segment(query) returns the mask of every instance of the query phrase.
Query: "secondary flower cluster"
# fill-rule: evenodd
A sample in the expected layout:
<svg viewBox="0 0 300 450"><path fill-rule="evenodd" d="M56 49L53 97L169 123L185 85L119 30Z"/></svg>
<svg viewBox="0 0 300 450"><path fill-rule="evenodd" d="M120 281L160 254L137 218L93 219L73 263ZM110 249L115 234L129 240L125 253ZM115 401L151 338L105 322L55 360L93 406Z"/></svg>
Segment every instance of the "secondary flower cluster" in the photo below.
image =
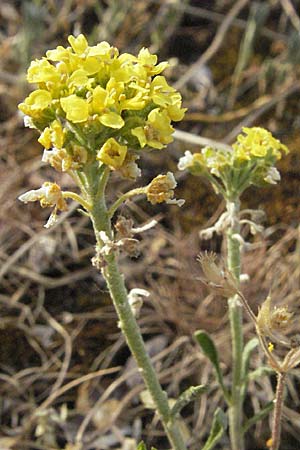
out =
<svg viewBox="0 0 300 450"><path fill-rule="evenodd" d="M161 72L168 66L167 62L157 63L157 56L151 54L148 49L142 48L137 57L127 53L119 54L118 49L105 42L90 47L82 34L77 37L69 36L68 40L71 46L66 48L61 46L46 52L46 56L31 63L27 75L27 80L38 85L38 89L34 90L18 107L25 115L25 124L39 130L41 134L39 141L45 148L43 160L49 163L56 169L61 171L78 170L88 163L97 160L115 170L119 170L123 176L134 179L140 173L134 160L138 159L137 151L146 147L161 149L171 142L173 130L170 122L181 120L185 111L181 106L181 95L168 84Z"/></svg>
<svg viewBox="0 0 300 450"><path fill-rule="evenodd" d="M262 128L256 127L251 128L243 128L243 133L238 136L231 149L218 149L206 147L199 153L186 152L184 157L181 158L178 166L180 170L188 169L192 174L199 175L207 175L214 184L220 182L226 193L234 196L239 195L250 185L262 186L268 184L276 184L280 179L280 175L275 166L276 163L281 157L282 152L288 153L287 147L274 138L270 132Z"/></svg>

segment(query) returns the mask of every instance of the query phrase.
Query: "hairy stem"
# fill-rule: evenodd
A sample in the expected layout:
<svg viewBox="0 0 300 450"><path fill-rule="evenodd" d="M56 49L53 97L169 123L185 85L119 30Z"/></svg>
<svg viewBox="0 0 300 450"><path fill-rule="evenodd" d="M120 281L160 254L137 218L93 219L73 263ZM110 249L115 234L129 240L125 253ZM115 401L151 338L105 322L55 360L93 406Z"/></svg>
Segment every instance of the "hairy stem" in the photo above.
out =
<svg viewBox="0 0 300 450"><path fill-rule="evenodd" d="M272 429L271 450L279 450L281 431L281 424L282 410L284 399L284 389L285 383L286 373L282 373L278 372L277 375L277 382L276 393L274 403L275 401L275 406L273 416Z"/></svg>
<svg viewBox="0 0 300 450"><path fill-rule="evenodd" d="M232 346L232 361L233 369L231 395L231 403L229 407L229 431L232 450L244 450L244 438L242 428L243 413L242 378L243 333L242 324L242 306L237 295L229 299L228 303ZM240 205L238 199L235 200L227 203L227 210L231 217L231 225L227 232L227 261L229 269L239 282L240 274L240 243L234 236L239 235L240 231L239 217L238 217Z"/></svg>
<svg viewBox="0 0 300 450"><path fill-rule="evenodd" d="M157 376L146 350L144 342L138 325L128 302L128 296L123 277L118 267L115 254L113 252L105 256L105 265L103 272L109 291L119 319L119 325L126 339L126 341L136 362L142 377L155 405L173 449L176 450L187 450L178 426L171 416L167 395L163 390L160 384ZM103 230L111 240L112 238L112 233L109 215L104 199L104 195L100 196L98 191L97 195L92 194L90 199L92 206L90 212L96 238L100 248L102 244L98 233ZM102 187L104 192L105 186Z"/></svg>

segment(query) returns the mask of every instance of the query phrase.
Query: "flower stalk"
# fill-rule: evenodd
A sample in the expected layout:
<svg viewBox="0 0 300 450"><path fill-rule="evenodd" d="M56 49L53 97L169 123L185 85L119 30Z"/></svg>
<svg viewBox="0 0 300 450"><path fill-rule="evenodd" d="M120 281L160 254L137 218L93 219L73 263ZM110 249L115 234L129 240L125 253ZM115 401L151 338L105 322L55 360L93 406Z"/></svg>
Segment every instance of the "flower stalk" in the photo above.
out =
<svg viewBox="0 0 300 450"><path fill-rule="evenodd" d="M244 450L244 442L242 426L243 416L243 406L242 385L243 387L242 372L243 340L242 315L242 306L238 295L233 295L228 301L232 351L232 362L233 370L232 377L231 400L229 407L229 428L232 450ZM241 260L240 253L240 243L235 236L240 234L240 226L239 219L240 203L238 198L231 202L227 201L227 211L231 216L231 225L228 229L226 234L227 248L227 263L229 271L233 274L239 286Z"/></svg>
<svg viewBox="0 0 300 450"><path fill-rule="evenodd" d="M260 332L256 318L247 301L239 290L241 262L241 246L244 242L241 233L241 225L248 225L253 235L262 228L255 222L254 214L252 220L240 218L247 212L251 216L252 211L240 211L240 198L244 191L251 185L259 187L276 184L280 179L280 175L275 166L284 153L288 153L288 149L268 131L259 127L248 128L244 127L231 149L206 147L199 152L193 153L186 151L184 156L180 159L178 167L181 171L186 169L193 175L205 177L211 184L217 194L221 194L226 202L226 210L217 220L213 226L200 232L200 236L204 239L212 239L213 233L222 234L226 237L227 249L227 270L221 272L217 275L218 270L215 266L213 276L206 271L203 262L213 268L212 258L205 258L202 262L202 269L209 280L208 285L212 290L229 299L228 303L232 348L232 381L230 401L227 401L229 412L229 431L232 450L244 450L243 411L243 404L245 381L243 371L243 322L242 313L243 305L255 325L260 341L269 361L274 367L278 366L277 361L270 352L267 342ZM234 282L230 281L230 276L234 277ZM287 313L282 316L288 317Z"/></svg>
<svg viewBox="0 0 300 450"><path fill-rule="evenodd" d="M145 346L140 330L133 312L128 301L128 293L125 286L124 279L119 269L114 251L105 256L105 264L102 270L103 275L106 281L119 321L119 326L123 333L129 348L137 364L140 373L151 396L173 449L176 450L185 450L186 447L177 424L171 416L167 395L162 388L147 352ZM97 243L100 248L103 244L99 236L100 232L104 231L110 238L112 235L110 215L105 203L104 191L105 187L105 181L101 180L100 184L102 191L102 196L99 192L95 195L91 186L90 189L90 202L92 206L90 211L90 215L93 225L95 235L97 239Z"/></svg>

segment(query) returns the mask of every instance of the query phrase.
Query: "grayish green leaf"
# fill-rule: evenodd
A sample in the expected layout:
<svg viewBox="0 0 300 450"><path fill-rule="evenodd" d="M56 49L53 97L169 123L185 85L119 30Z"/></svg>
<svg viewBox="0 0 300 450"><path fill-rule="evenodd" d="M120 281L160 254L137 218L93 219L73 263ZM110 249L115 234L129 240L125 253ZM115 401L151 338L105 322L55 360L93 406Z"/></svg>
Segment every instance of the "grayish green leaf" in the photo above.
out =
<svg viewBox="0 0 300 450"><path fill-rule="evenodd" d="M171 410L171 415L174 417L189 403L197 398L203 393L207 391L207 387L204 385L201 385L197 386L192 386L183 392L183 394L182 392L174 405Z"/></svg>
<svg viewBox="0 0 300 450"><path fill-rule="evenodd" d="M227 417L225 413L219 408L215 411L215 413L213 419L211 430L208 438L202 450L212 450L216 445L219 441L223 435L227 427Z"/></svg>

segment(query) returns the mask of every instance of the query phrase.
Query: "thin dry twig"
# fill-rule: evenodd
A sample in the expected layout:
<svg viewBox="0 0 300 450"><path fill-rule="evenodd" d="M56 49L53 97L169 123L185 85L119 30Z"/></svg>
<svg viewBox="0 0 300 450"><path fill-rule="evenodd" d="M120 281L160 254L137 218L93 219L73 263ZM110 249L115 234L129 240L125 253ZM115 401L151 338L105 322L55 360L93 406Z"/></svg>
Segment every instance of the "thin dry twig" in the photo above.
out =
<svg viewBox="0 0 300 450"><path fill-rule="evenodd" d="M50 395L59 389L63 383L65 378L67 374L71 359L72 353L72 340L70 336L67 332L65 328L58 322L43 308L42 311L42 315L47 321L52 328L63 337L65 344L65 356L58 376L55 382L52 387L49 395Z"/></svg>
<svg viewBox="0 0 300 450"><path fill-rule="evenodd" d="M69 207L68 211L62 213L56 223L50 228L37 233L33 236L27 241L12 255L4 262L0 270L0 282L4 276L17 261L37 242L43 237L49 234L55 229L69 217L78 207L78 203L72 202Z"/></svg>
<svg viewBox="0 0 300 450"><path fill-rule="evenodd" d="M176 129L173 135L175 139L176 139L180 141L187 142L191 144L203 146L208 146L226 149L230 149L231 147L225 143L201 136L196 135L192 133L183 131Z"/></svg>
<svg viewBox="0 0 300 450"><path fill-rule="evenodd" d="M289 86L282 92L278 94L273 97L266 103L259 108L257 110L250 114L235 127L231 131L223 140L227 143L231 143L240 132L243 127L247 126L251 126L259 117L272 108L281 101L292 95L300 90L300 83L296 82Z"/></svg>
<svg viewBox="0 0 300 450"><path fill-rule="evenodd" d="M300 32L300 20L296 10L295 10L294 6L290 0L280 0L282 7L286 14L289 18L292 24L297 31Z"/></svg>
<svg viewBox="0 0 300 450"><path fill-rule="evenodd" d="M250 0L239 0L235 2L234 1L234 5L225 18L223 22L219 28L213 40L210 45L207 49L194 64L192 64L182 77L180 77L174 85L175 89L180 89L188 82L195 72L200 70L213 56L218 50L224 42L224 37L232 23L234 19L239 13L247 4Z"/></svg>

